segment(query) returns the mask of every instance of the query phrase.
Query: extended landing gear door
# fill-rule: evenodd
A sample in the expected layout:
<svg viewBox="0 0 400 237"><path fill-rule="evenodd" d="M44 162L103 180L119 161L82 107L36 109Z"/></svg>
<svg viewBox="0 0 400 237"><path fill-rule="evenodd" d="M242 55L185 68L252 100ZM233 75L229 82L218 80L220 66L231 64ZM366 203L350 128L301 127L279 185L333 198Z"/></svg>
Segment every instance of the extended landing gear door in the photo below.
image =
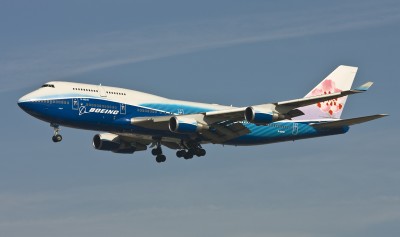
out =
<svg viewBox="0 0 400 237"><path fill-rule="evenodd" d="M101 83L98 87L99 95L102 97L107 97L106 91L105 90L101 85Z"/></svg>

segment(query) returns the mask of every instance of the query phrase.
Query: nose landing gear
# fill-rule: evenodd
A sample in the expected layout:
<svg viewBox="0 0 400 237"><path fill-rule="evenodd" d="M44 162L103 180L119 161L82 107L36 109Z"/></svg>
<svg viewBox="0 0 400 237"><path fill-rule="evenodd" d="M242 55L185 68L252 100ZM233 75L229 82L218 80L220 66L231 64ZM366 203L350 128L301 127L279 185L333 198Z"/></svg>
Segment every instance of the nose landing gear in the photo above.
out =
<svg viewBox="0 0 400 237"><path fill-rule="evenodd" d="M55 124L51 123L50 126L53 127L54 131L54 134L52 138L52 141L56 143L59 142L61 142L62 141L62 137L59 133L59 131L62 129L60 129L58 124Z"/></svg>

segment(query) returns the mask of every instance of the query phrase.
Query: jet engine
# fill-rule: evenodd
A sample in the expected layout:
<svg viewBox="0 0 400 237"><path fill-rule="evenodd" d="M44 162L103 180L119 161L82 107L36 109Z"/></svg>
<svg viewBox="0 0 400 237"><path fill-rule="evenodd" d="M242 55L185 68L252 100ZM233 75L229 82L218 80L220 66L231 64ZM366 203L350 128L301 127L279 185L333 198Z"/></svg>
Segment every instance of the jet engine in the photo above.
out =
<svg viewBox="0 0 400 237"><path fill-rule="evenodd" d="M130 143L121 141L121 139L119 135L108 133L104 133L100 134L96 134L93 138L93 144L94 148L98 150L111 151L115 153L123 153L128 154L128 153L132 154L136 151L146 150L147 146L142 144L134 143Z"/></svg>
<svg viewBox="0 0 400 237"><path fill-rule="evenodd" d="M102 133L104 134L96 134L93 138L93 145L95 149L108 151L112 151L118 149L120 145L119 136L114 134L106 133Z"/></svg>
<svg viewBox="0 0 400 237"><path fill-rule="evenodd" d="M259 125L263 125L271 123L277 121L281 120L286 119L286 116L270 110L266 110L265 108L259 108L255 106L250 106L252 107L247 107L245 110L245 118L248 122L253 123Z"/></svg>
<svg viewBox="0 0 400 237"><path fill-rule="evenodd" d="M186 117L180 116L179 117L175 116L170 118L169 123L169 128L171 132L180 133L194 133L200 130L204 129L208 129L208 126L198 122L196 119L190 117Z"/></svg>

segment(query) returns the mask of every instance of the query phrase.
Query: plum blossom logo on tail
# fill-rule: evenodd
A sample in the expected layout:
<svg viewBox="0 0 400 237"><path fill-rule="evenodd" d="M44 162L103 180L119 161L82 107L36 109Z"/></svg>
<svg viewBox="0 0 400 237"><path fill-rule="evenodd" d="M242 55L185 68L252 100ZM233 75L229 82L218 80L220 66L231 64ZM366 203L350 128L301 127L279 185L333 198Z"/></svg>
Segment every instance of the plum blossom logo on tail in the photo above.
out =
<svg viewBox="0 0 400 237"><path fill-rule="evenodd" d="M344 97L340 97L340 98L330 100L322 102L317 103L316 106L322 111L326 113L328 113L332 116L333 114L338 112L343 109L344 101L345 103L345 99ZM317 87L311 92L311 96L315 96L327 94L337 93L342 91L335 86L335 82L329 79L326 79Z"/></svg>

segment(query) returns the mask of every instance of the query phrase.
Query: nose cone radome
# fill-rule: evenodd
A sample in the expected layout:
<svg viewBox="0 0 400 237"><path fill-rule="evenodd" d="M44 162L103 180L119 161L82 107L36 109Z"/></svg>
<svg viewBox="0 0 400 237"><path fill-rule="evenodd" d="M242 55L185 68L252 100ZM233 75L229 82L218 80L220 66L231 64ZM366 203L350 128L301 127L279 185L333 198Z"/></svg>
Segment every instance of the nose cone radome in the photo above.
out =
<svg viewBox="0 0 400 237"><path fill-rule="evenodd" d="M18 106L23 110L26 111L28 107L28 102L29 104L28 98L25 96L21 97L17 102Z"/></svg>
<svg viewBox="0 0 400 237"><path fill-rule="evenodd" d="M32 92L25 95L18 99L17 103L20 108L26 112L28 112L34 109L35 105L34 101L37 100L37 95L36 97L35 92Z"/></svg>

